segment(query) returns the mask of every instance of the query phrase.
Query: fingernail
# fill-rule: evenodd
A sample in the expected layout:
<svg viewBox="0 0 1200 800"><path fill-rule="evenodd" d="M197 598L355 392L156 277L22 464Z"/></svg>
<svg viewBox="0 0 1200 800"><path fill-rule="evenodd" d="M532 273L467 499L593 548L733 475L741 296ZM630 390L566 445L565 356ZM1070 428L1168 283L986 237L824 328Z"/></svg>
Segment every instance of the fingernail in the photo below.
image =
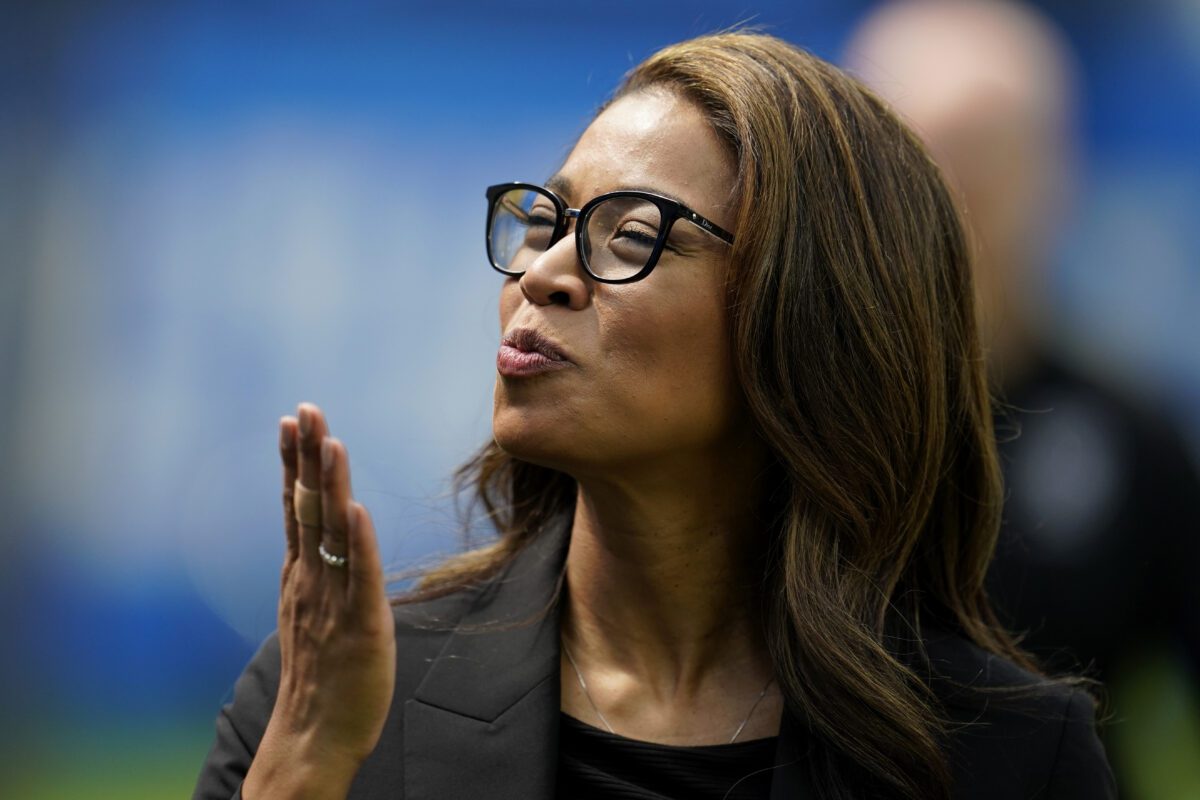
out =
<svg viewBox="0 0 1200 800"><path fill-rule="evenodd" d="M308 409L302 406L298 409L298 425L301 436L306 436L309 434L311 427L311 422L310 413Z"/></svg>
<svg viewBox="0 0 1200 800"><path fill-rule="evenodd" d="M321 447L321 467L323 472L327 473L331 471L334 459L334 451L331 437L326 437L322 440Z"/></svg>
<svg viewBox="0 0 1200 800"><path fill-rule="evenodd" d="M292 441L289 435L289 429L286 423L286 417L282 417L280 420L280 433L279 440L281 449L287 449L292 445Z"/></svg>
<svg viewBox="0 0 1200 800"><path fill-rule="evenodd" d="M357 502L351 501L348 506L347 525L349 535L354 535L357 529L359 512Z"/></svg>

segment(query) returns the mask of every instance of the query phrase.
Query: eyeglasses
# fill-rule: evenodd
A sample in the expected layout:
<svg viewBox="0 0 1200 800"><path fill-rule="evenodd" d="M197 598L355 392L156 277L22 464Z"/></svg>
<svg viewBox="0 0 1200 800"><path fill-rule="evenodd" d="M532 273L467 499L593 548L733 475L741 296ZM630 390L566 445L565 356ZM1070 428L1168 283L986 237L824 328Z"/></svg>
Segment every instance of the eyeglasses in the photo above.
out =
<svg viewBox="0 0 1200 800"><path fill-rule="evenodd" d="M611 192L597 196L578 209L571 209L563 199L549 189L533 184L513 182L488 187L487 250L492 267L506 276L520 277L538 256L562 239L572 218L577 220L575 231L578 255L585 270L596 281L616 284L636 281L648 275L659 259L675 220L685 219L728 244L733 244L733 235L679 202L653 193L633 190Z"/></svg>

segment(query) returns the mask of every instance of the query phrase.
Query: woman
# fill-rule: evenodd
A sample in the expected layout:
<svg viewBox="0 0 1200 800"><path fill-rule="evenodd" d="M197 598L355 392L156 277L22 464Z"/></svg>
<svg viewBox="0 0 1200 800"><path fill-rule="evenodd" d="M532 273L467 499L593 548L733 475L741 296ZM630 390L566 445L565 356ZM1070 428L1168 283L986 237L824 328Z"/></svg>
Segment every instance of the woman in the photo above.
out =
<svg viewBox="0 0 1200 800"><path fill-rule="evenodd" d="M493 441L460 472L498 526L498 541L432 570L413 596L388 604L370 518L351 498L346 453L313 405L281 423L287 541L278 631L252 660L223 714L195 796L460 798L697 797L1093 798L1111 796L1111 776L1093 728L1094 702L1071 682L1046 680L995 621L981 585L999 521L1001 494L963 234L940 178L914 137L867 90L825 63L769 36L730 32L670 46L635 68L545 187L508 183L488 189L488 254L502 274Z"/></svg>

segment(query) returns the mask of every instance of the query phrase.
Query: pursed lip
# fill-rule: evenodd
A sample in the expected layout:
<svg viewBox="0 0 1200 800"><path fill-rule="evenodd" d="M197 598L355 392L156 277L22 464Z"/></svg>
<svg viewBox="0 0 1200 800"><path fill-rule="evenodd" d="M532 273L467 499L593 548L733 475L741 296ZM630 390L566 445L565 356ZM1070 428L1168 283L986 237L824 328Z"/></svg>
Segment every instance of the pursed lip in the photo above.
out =
<svg viewBox="0 0 1200 800"><path fill-rule="evenodd" d="M511 331L503 337L501 345L514 348L525 353L537 353L555 362L569 362L570 360L559 346L550 338L533 329L527 328L518 328Z"/></svg>
<svg viewBox="0 0 1200 800"><path fill-rule="evenodd" d="M511 331L504 336L497 354L497 370L504 377L528 377L564 368L572 365L571 360L553 340L533 329L527 328L518 328Z"/></svg>

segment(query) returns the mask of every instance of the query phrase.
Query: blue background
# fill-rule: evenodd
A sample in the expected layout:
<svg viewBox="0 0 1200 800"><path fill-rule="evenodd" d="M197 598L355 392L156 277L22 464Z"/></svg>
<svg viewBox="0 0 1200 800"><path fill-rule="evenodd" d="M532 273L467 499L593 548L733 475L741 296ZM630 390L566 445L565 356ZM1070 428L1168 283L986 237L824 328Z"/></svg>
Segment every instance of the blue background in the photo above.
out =
<svg viewBox="0 0 1200 800"><path fill-rule="evenodd" d="M872 3L456 3L435 8L383 2L318 5L195 1L169 3L5 3L0 34L0 500L0 588L6 645L0 673L0 780L21 797L159 797L187 795L208 743L215 713L257 642L273 629L282 545L275 424L302 399L320 403L351 454L357 496L372 510L387 563L406 568L459 545L446 477L489 433L498 279L485 264L482 243L484 185L549 176L622 73L662 45L747 20L836 62L850 30ZM1187 0L1041 4L1076 48L1082 71L1085 172L1072 227L1064 234L1050 299L1061 344L1123 384L1169 407L1196 451L1200 423L1200 6ZM1195 693L1167 655L1152 655L1123 689L1136 709L1124 750L1148 796L1189 797L1200 777L1170 760L1171 746L1196 757Z"/></svg>

